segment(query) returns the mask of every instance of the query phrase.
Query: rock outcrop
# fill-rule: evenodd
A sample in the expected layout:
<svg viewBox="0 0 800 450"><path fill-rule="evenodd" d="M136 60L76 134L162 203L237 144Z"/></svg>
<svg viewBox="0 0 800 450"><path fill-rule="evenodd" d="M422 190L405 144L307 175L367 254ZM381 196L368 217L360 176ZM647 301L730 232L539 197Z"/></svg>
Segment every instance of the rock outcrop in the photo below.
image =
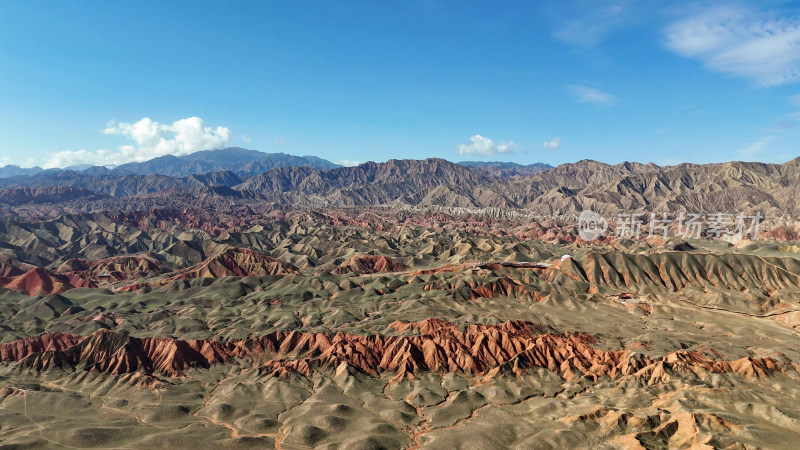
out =
<svg viewBox="0 0 800 450"><path fill-rule="evenodd" d="M63 293L64 292L75 287L93 287L92 283L84 279L57 274L41 267L36 268L17 276L9 278L0 278L0 287L24 293L31 296Z"/></svg>
<svg viewBox="0 0 800 450"><path fill-rule="evenodd" d="M108 198L107 195L97 193L87 189L70 186L42 186L40 187L31 187L7 189L0 189L0 203L3 203L16 206L17 205L66 202L76 200L91 201L95 201Z"/></svg>
<svg viewBox="0 0 800 450"><path fill-rule="evenodd" d="M345 261L341 264L332 269L331 273L340 274L354 273L359 274L369 274L385 272L398 272L407 270L407 267L401 263L387 256L378 255L356 254Z"/></svg>
<svg viewBox="0 0 800 450"><path fill-rule="evenodd" d="M299 269L291 264L268 256L254 250L243 248L229 248L216 256L209 258L194 266L168 274L162 279L149 282L131 284L118 289L122 291L136 291L146 287L154 287L163 286L177 280L186 280L198 278L219 278L231 276L242 277L260 277L274 275L286 275L298 273Z"/></svg>
<svg viewBox="0 0 800 450"><path fill-rule="evenodd" d="M746 358L735 361L712 360L695 352L681 351L655 359L627 350L599 350L592 346L597 342L592 336L579 333L545 333L543 327L529 322L513 321L498 325L471 324L462 330L453 324L434 319L414 323L394 322L388 328L403 335L359 335L347 333L326 334L295 331L273 333L263 336L225 342L210 340L185 340L158 337L138 338L101 329L87 338L58 332L0 345L0 361L16 361L20 366L40 371L55 367L69 367L115 375L135 372L156 373L168 376L181 376L189 368L202 368L236 358L260 362L259 373L283 377L295 374L308 375L315 369L337 367L344 363L372 376L391 375L394 380L413 378L422 372L461 373L491 377L501 373L519 375L533 367L545 368L567 380L586 378L597 381L601 377L616 378L635 375L654 383L668 380L671 374L733 373L746 377L763 377L780 368L780 362L771 358Z"/></svg>
<svg viewBox="0 0 800 450"><path fill-rule="evenodd" d="M56 269L55 273L70 276L76 276L93 281L97 284L106 283L112 284L117 282L155 276L170 272L160 262L147 255L139 255L135 256L121 256L96 260L80 259L76 258L68 260L62 264Z"/></svg>
<svg viewBox="0 0 800 450"><path fill-rule="evenodd" d="M203 277L214 278L219 278L227 276L256 276L285 275L299 272L297 268L290 264L263 254L254 250L243 248L230 248L221 253L181 272L170 279L187 279Z"/></svg>

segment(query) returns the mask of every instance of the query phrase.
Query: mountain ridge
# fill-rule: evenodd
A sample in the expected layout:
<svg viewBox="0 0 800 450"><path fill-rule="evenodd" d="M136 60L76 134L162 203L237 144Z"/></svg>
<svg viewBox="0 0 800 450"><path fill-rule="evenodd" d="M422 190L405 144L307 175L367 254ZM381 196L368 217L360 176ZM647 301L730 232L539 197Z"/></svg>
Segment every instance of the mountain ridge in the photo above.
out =
<svg viewBox="0 0 800 450"><path fill-rule="evenodd" d="M237 147L229 147L216 150L204 150L181 156L165 155L141 162L131 162L122 164L113 168L89 165L75 165L62 168L43 169L39 167L24 168L14 165L0 166L0 179L32 176L65 172L73 172L96 176L101 175L164 175L176 177L182 177L210 172L229 171L241 176L253 176L274 167L297 166L306 166L322 169L336 168L342 166L315 156L299 156L282 153L269 153Z"/></svg>
<svg viewBox="0 0 800 450"><path fill-rule="evenodd" d="M732 161L723 163L664 166L631 162L612 165L590 160L583 160L525 175L494 172L437 158L422 160L390 160L384 163L368 162L357 166L320 169L307 166L284 166L272 168L253 176L242 176L230 171L220 171L177 177L156 174L140 175L88 174L84 172L66 171L0 180L0 214L20 214L22 205L49 204L68 212L114 209L127 210L186 205L209 201L246 205L261 202L289 205L300 208L389 206L396 207L495 208L516 210L537 216L576 217L582 210L591 209L602 214L616 214L623 211L644 212L756 213L775 218L800 216L800 203L795 200L800 192L800 158L780 164ZM44 194L67 188L75 189L75 195L53 196Z"/></svg>

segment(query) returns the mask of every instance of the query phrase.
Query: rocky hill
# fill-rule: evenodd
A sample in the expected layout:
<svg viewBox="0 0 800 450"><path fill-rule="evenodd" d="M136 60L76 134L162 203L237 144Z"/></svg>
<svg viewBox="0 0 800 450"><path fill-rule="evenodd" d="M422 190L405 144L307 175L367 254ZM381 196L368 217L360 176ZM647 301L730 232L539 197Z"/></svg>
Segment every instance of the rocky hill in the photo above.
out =
<svg viewBox="0 0 800 450"><path fill-rule="evenodd" d="M249 207L263 201L303 208L390 206L476 209L497 208L543 217L574 219L582 210L591 209L607 216L624 211L645 213L650 212L757 213L775 220L800 216L800 208L797 201L800 162L795 160L782 164L769 164L736 162L701 165L686 164L662 167L651 164L626 163L611 165L585 160L523 175L517 170L488 165L469 166L439 159L399 160L322 170L307 166L276 167L254 176L242 176L229 170L184 176L91 174L71 171L49 172L33 176L1 179L0 214L7 207L7 214L28 215L32 205L47 204L49 209L39 209L39 213L48 211L79 212L176 207L208 202Z"/></svg>
<svg viewBox="0 0 800 450"><path fill-rule="evenodd" d="M0 419L3 444L15 446L123 447L242 446L294 448L524 447L534 439L548 447L740 448L749 447L791 448L797 437L800 306L800 260L797 256L797 228L779 227L768 238L732 244L704 239L611 239L583 243L567 220L536 221L521 210L481 209L385 206L307 209L260 200L223 186L204 186L133 197L108 198L95 202L181 202L182 208L76 213L47 218L13 216L0 219L0 380ZM408 189L437 189L423 174L440 170L448 185L498 183L495 177L462 166L458 171L436 160L423 164L405 161L344 171L338 181L312 169L273 169L305 176L278 181L314 193L313 178L328 192L339 193L359 182L385 193L408 177ZM732 167L725 181L770 187L762 181L792 175L785 167ZM670 181L670 168L588 166ZM35 211L51 206L25 204L15 210ZM55 415L53 404L71 412Z"/></svg>
<svg viewBox="0 0 800 450"><path fill-rule="evenodd" d="M280 153L266 153L254 150L233 147L217 150L209 150L197 152L183 156L162 156L146 162L123 164L114 169L113 173L145 175L166 175L176 177L184 177L189 175L213 172L229 171L241 176L249 176L256 175L272 168L279 167L305 166L324 170L340 166L326 160L311 156L297 156Z"/></svg>
<svg viewBox="0 0 800 450"><path fill-rule="evenodd" d="M544 163L536 163L525 165L510 162L488 161L462 161L457 164L482 170L492 175L500 177L528 176L554 167Z"/></svg>
<svg viewBox="0 0 800 450"><path fill-rule="evenodd" d="M30 204L57 203L64 203L78 200L86 202L92 202L107 198L107 195L97 193L87 189L71 186L43 186L45 187L24 188L0 189L0 203L15 206Z"/></svg>

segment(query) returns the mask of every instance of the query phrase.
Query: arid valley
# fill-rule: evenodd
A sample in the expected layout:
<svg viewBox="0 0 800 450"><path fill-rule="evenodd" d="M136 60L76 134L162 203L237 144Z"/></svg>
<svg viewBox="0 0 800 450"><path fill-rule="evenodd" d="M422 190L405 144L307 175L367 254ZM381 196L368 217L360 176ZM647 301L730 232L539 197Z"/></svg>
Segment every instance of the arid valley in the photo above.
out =
<svg viewBox="0 0 800 450"><path fill-rule="evenodd" d="M800 270L796 228L788 221L766 223L758 239L725 240L665 237L580 239L574 213L588 198L599 211L620 210L619 199L640 198L649 209L648 186L633 196L597 197L594 179L581 179L585 172L626 187L631 177L650 177L662 184L676 170L682 183L712 184L716 172L741 173L735 186L711 189L691 201L718 203L731 198L741 210L752 207L732 192L757 192L760 184L771 183L797 189L788 166L734 164L675 168L592 165L593 172L580 171L585 162L525 175L485 172L444 162L403 161L315 172L291 183L305 187L317 175L329 180L358 179L370 197L345 207L343 198L362 198L345 185L320 197L328 206L286 208L262 198L296 195L297 187L245 192L223 187L180 188L125 197L64 189L6 188L0 198L16 217L1 221L3 257L0 267L0 439L6 447L46 446L135 448L183 446L310 448L532 448L790 447L800 436L799 380ZM562 220L536 220L536 207L491 208L484 203L501 184L537 185ZM287 169L272 169L257 177L276 187ZM424 192L465 192L431 200L417 194ZM105 185L122 182L109 175L84 179ZM108 210L123 201L150 209ZM662 188L681 202L680 185ZM391 204L377 199L403 192Z"/></svg>
<svg viewBox="0 0 800 450"><path fill-rule="evenodd" d="M797 450L800 440L800 0L477 0L151 1L0 1L0 449L557 450Z"/></svg>

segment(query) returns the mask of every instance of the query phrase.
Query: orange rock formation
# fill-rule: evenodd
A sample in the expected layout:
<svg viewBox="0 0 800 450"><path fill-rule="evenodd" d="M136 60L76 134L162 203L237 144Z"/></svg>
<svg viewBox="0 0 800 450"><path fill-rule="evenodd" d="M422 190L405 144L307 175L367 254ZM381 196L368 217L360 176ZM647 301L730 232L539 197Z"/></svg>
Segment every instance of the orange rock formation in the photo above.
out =
<svg viewBox="0 0 800 450"><path fill-rule="evenodd" d="M541 326L529 322L513 321L497 325L471 324L462 330L453 324L434 319L413 323L395 322L389 325L390 330L404 335L372 335L307 333L298 331L276 332L264 336L224 342L209 340L184 340L157 337L136 338L102 329L87 337L58 333L47 333L40 336L0 345L0 361L16 361L22 366L38 370L68 366L114 375L134 372L157 373L169 376L180 376L190 368L205 367L237 358L257 362L261 374L284 377L294 374L310 375L314 369L336 367L344 363L370 375L392 374L394 379L413 378L417 373L429 371L441 374L454 372L491 377L501 373L520 375L532 367L546 368L567 380L585 377L594 380L605 377L639 376L651 383L665 381L674 372L701 375L705 372L734 373L746 377L763 377L780 368L779 362L771 358L745 358L735 361L712 360L695 352L681 351L656 359L628 350L607 351L594 349L595 338L579 333L545 333Z"/></svg>

